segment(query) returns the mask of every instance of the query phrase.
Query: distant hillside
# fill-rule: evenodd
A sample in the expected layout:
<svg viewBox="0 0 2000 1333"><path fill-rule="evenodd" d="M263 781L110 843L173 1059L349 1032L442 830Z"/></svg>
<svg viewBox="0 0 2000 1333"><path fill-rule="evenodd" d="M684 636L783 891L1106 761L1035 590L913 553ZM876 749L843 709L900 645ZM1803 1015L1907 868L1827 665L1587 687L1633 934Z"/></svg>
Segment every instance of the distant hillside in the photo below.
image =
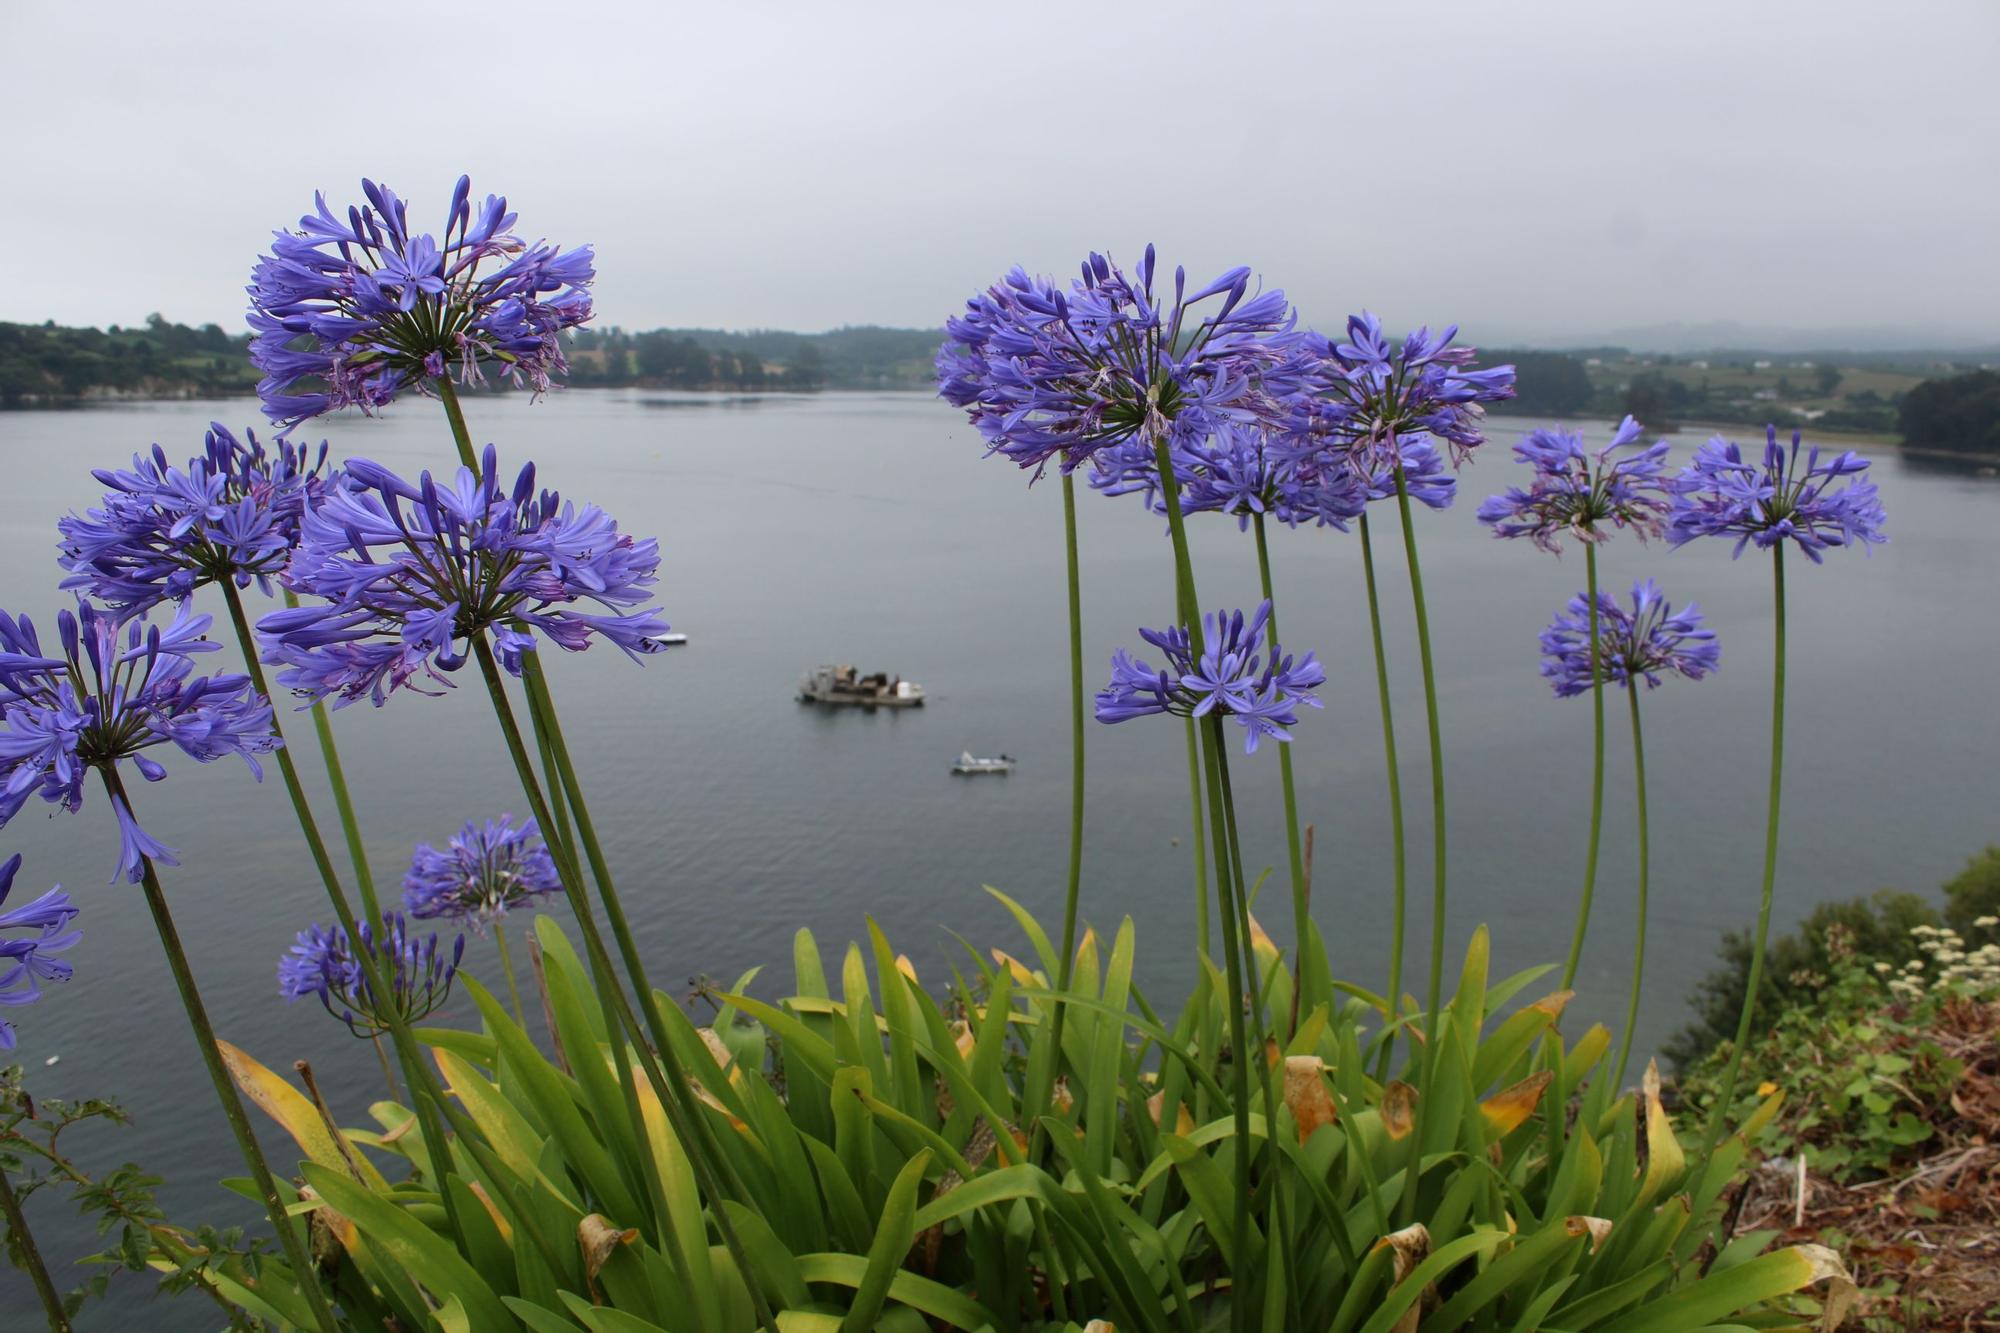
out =
<svg viewBox="0 0 2000 1333"><path fill-rule="evenodd" d="M938 331L858 326L814 334L769 330L664 329L635 333L616 328L580 330L570 356L576 385L661 387L689 389L768 389L791 390L925 389L933 386L932 359L942 338Z"/></svg>
<svg viewBox="0 0 2000 1333"><path fill-rule="evenodd" d="M776 391L927 389L933 386L931 361L941 337L938 331L855 327L817 333L672 329L632 332L614 327L581 331L570 345L571 383L581 387L650 387L697 390ZM224 397L253 393L258 376L248 360L248 334L231 335L212 323L198 329L168 321L156 313L141 327L100 329L0 323L0 409L63 406L102 400Z"/></svg>
<svg viewBox="0 0 2000 1333"><path fill-rule="evenodd" d="M0 408L61 405L98 399L219 397L252 392L258 377L247 359L247 335L233 337L213 323L198 329L168 321L154 313L142 327L99 329L0 323Z"/></svg>

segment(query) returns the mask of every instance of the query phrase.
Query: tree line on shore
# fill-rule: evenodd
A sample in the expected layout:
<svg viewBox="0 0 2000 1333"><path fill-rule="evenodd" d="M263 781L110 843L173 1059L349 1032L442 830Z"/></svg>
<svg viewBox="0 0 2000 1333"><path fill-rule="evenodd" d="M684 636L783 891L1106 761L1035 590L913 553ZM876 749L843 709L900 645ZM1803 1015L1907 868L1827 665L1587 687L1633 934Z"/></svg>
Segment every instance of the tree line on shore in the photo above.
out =
<svg viewBox="0 0 2000 1333"><path fill-rule="evenodd" d="M1805 363L1799 395L1835 400L1835 406L1808 414L1736 386L1711 386L1703 362L1664 356L1621 367L1622 348L1570 352L1495 348L1487 355L1517 365L1518 397L1503 407L1511 413L1544 417L1637 417L1651 429L1666 431L1688 422L1898 434L1910 445L1950 451L2000 453L2000 372L1982 369L1928 379L1903 392L1884 394L1866 388L1837 396L1843 373L1832 365ZM742 392L925 389L932 384L936 331L858 326L811 334L774 330L658 329L632 332L616 326L578 332L569 350L572 385ZM67 406L104 398L219 398L252 392L256 380L244 356L247 334L230 334L214 323L196 327L173 322L156 313L137 326L102 329L0 322L0 408Z"/></svg>

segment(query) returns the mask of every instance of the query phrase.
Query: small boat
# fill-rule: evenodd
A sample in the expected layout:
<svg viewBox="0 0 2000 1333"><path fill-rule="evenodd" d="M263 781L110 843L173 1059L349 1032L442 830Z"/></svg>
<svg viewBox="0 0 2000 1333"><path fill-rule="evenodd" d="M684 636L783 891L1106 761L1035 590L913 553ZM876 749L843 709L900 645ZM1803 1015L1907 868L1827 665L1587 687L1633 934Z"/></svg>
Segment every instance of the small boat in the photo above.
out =
<svg viewBox="0 0 2000 1333"><path fill-rule="evenodd" d="M657 635L651 636L649 641L660 646L676 646L688 644L688 635L683 632L666 632Z"/></svg>
<svg viewBox="0 0 2000 1333"><path fill-rule="evenodd" d="M852 665L821 665L802 679L797 696L800 702L831 706L906 708L922 707L925 698L922 685L880 672L863 676Z"/></svg>
<svg viewBox="0 0 2000 1333"><path fill-rule="evenodd" d="M1001 755L997 757L977 757L965 750L952 765L952 773L962 775L1007 774L1011 772L1016 762L1011 756Z"/></svg>

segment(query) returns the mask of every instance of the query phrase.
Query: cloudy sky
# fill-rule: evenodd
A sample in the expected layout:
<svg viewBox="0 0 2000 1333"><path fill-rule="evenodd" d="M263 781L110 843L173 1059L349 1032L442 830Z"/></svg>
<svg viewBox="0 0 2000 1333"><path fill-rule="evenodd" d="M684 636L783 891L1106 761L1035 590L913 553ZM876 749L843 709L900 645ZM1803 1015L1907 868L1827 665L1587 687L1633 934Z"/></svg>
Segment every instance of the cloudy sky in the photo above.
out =
<svg viewBox="0 0 2000 1333"><path fill-rule="evenodd" d="M149 312L240 328L242 283L270 229L293 222L320 188L340 207L365 175L393 184L421 222L440 215L457 173L510 198L526 235L598 246L600 318L618 324L822 329L846 323L932 324L1012 263L1065 273L1092 247L1131 257L1150 239L1198 278L1246 262L1323 325L1364 304L1396 323L1462 321L1473 340L1567 338L1663 323L1932 331L1941 341L2000 338L2000 3L1810 0L1806 3L1091 3L509 3L436 11L127 2L0 5L0 238L14 258L0 319L132 324Z"/></svg>

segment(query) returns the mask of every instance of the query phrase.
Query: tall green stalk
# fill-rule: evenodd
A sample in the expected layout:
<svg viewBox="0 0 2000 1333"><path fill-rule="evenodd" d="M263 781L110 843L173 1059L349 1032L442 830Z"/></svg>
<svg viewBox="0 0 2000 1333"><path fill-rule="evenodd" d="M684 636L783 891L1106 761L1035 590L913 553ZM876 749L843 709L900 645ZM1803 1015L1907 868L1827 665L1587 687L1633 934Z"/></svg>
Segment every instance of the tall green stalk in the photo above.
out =
<svg viewBox="0 0 2000 1333"><path fill-rule="evenodd" d="M1249 1063L1261 1056L1261 1031L1254 1043L1246 1029L1243 1010L1244 965L1250 934L1246 887L1233 877L1229 854L1228 817L1220 780L1221 746L1220 719L1212 714L1201 736L1207 778L1206 791L1227 977L1230 992L1225 1002L1231 1037L1235 1140L1234 1159L1236 1195L1233 1218L1237 1280L1257 1272L1255 1257L1248 1254L1250 1177ZM1156 459L1167 515L1175 565L1178 614L1189 635L1190 650L1197 660L1206 649L1175 471L1165 437L1155 439ZM1247 1303L1237 1299L1233 1288L1231 1304L1232 1328L1242 1330L1248 1317Z"/></svg>
<svg viewBox="0 0 2000 1333"><path fill-rule="evenodd" d="M755 1269L723 1205L728 1197L715 1171L728 1174L738 1196L747 1197L733 1168L712 1139L686 1072L676 1056L639 961L582 799L571 799L577 829L590 853L599 890L654 1033L655 1047L649 1051L645 1034L617 976L582 889L583 873L573 845L562 841L505 691L498 665L484 635L472 636L474 652L520 784L556 860L563 885L585 941L587 957L595 979L640 1056L643 1069L674 1131L683 1143L699 1189L712 1201L711 1215L724 1244L745 1277L758 1324L777 1333L775 1321L754 1274ZM575 778L559 729L549 724L548 735L565 786ZM535 656L529 653L525 668L532 707L545 701Z"/></svg>
<svg viewBox="0 0 2000 1333"><path fill-rule="evenodd" d="M1774 613L1774 653L1771 752L1765 855L1759 912L1747 984L1728 1068L1704 1136L1704 1158L1711 1154L1719 1140L1732 1106L1746 1051L1763 974L1776 871L1781 794L1786 666L1786 603L1783 558L1783 542L1773 545Z"/></svg>
<svg viewBox="0 0 2000 1333"><path fill-rule="evenodd" d="M354 945L355 961L361 966L372 994L390 997L395 993L379 970L379 959L361 944L360 930L311 809L289 747L282 744L274 755L308 850L339 923ZM445 1104L442 1091L426 1067L406 1022L395 1004L386 1002L377 1018L388 1023L421 1131L443 1161L445 1139L437 1110ZM219 580L248 673L256 690L270 703L274 698L257 652L239 590L230 579ZM337 761L329 765L329 776L336 782L336 801L353 831L350 847L360 847L358 827L353 824L353 809ZM464 1237L455 1199L441 1178L436 1184L454 1235ZM272 732L282 742L284 738L274 703L271 722ZM379 912L369 922L378 927L382 919ZM365 865L365 849L356 859Z"/></svg>
<svg viewBox="0 0 2000 1333"><path fill-rule="evenodd" d="M1202 789L1201 766L1196 724L1192 718L1184 719L1188 768L1191 825L1197 904L1197 943L1199 953L1204 960L1210 956L1210 894L1208 884L1202 810Z"/></svg>
<svg viewBox="0 0 2000 1333"><path fill-rule="evenodd" d="M1598 867L1604 791L1605 753L1604 683L1600 671L1601 644L1597 570L1594 544L1586 541L1583 545L1586 563L1594 737L1591 808L1584 878L1572 940L1562 976L1561 989L1573 989L1591 914Z"/></svg>
<svg viewBox="0 0 2000 1333"><path fill-rule="evenodd" d="M1310 906L1304 868L1290 744L1280 744L1278 748L1283 810L1285 815L1288 856L1293 907L1295 951L1296 956L1292 1011L1288 1027L1296 1029L1298 998L1304 988L1304 974L1309 935ZM1264 513L1255 513L1252 518L1263 599L1272 605L1268 626L1268 645L1274 654L1281 642L1276 615Z"/></svg>
<svg viewBox="0 0 2000 1333"><path fill-rule="evenodd" d="M1058 961L1057 991L1068 994L1075 962L1083 831L1085 765L1085 714L1079 560L1073 475L1065 471L1061 477L1067 569L1067 592L1072 725L1071 802L1066 890L1061 951ZM1052 1020L1050 1046L1052 1057L1045 1072L1052 1078L1061 1060L1061 1038L1067 1004L1056 1004ZM1037 1146L1040 1138L1039 1120L1047 1090L1031 1089Z"/></svg>
<svg viewBox="0 0 2000 1333"><path fill-rule="evenodd" d="M0 1170L0 1216L4 1216L7 1224L7 1237L17 1249L23 1265L27 1267L53 1333L71 1333L71 1326L60 1294L54 1285L16 1193L4 1170Z"/></svg>
<svg viewBox="0 0 2000 1333"><path fill-rule="evenodd" d="M1614 1089L1623 1087L1639 1009L1647 936L1650 863L1645 761L1637 679L1628 678L1626 683L1630 712L1635 763L1639 869L1637 885L1637 922L1630 991L1623 1037L1617 1061Z"/></svg>
<svg viewBox="0 0 2000 1333"><path fill-rule="evenodd" d="M1441 1025L1440 1008L1447 902L1447 844L1445 783L1434 665L1426 605L1406 477L1399 455L1393 469L1411 590L1425 696L1433 812L1434 879L1429 974L1426 990L1426 1037L1423 1056L1425 1093L1433 1091ZM1415 1211L1421 1181L1412 1179L1404 1193L1401 1210L1406 1224ZM1419 1145L1424 1141L1426 1112L1431 1096L1418 1097L1415 1131Z"/></svg>
<svg viewBox="0 0 2000 1333"><path fill-rule="evenodd" d="M534 713L538 741L557 764L561 783L552 793L559 809L566 804L575 813L577 830L589 856L602 901L654 1040L652 1051L616 977L582 889L582 873L565 814L554 817L535 776L490 649L482 635L472 639L494 708L521 784L544 836L557 856L566 894L586 940L586 952L599 988L607 988L673 1129L685 1146L699 1186L714 1203L712 1211L719 1234L745 1276L758 1322L775 1333L776 1325L752 1273L747 1254L723 1205L725 1195L714 1171L719 1168L738 1196L748 1197L731 1164L716 1145L673 1049L585 806L542 678L539 656L525 656L524 676ZM432 380L446 413L460 463L476 470L478 463L455 389L447 375Z"/></svg>
<svg viewBox="0 0 2000 1333"><path fill-rule="evenodd" d="M1359 532L1381 716L1391 825L1393 870L1393 908L1386 1022L1394 1022L1400 1010L1406 917L1407 861L1404 817L1390 683L1384 643L1368 513L1359 516ZM1386 1078L1396 1042L1385 1038L1378 1058L1376 1076L1378 1082Z"/></svg>
<svg viewBox="0 0 2000 1333"><path fill-rule="evenodd" d="M357 817L333 735L328 711L323 702L315 700L310 710L323 761L334 796L344 838L362 901L364 916L371 921L380 918L381 910ZM287 588L282 596L288 608L297 609L300 604L295 594Z"/></svg>
<svg viewBox="0 0 2000 1333"><path fill-rule="evenodd" d="M297 1287L322 1333L336 1333L337 1325L317 1277L317 1272L283 1200L251 1126L239 1094L222 1059L217 1040L152 861L140 855L141 880L146 900L204 1065L231 1130L291 1268ZM137 818L119 775L109 766L98 769L109 798L123 805L131 818Z"/></svg>

